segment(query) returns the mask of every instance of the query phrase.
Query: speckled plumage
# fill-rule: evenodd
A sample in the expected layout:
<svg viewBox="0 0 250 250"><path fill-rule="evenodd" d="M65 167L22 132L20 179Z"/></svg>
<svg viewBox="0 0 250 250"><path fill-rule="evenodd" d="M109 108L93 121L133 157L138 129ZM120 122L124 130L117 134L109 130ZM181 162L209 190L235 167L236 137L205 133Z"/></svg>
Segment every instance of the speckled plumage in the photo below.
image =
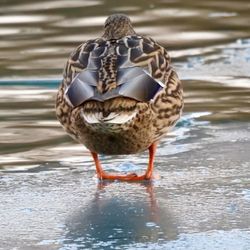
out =
<svg viewBox="0 0 250 250"><path fill-rule="evenodd" d="M181 83L176 73L170 64L170 58L165 48L158 44L151 38L136 34L132 27L130 20L124 15L110 16L105 23L105 27L103 36L94 40L90 40L82 44L75 49L70 56L66 64L63 76L63 81L58 91L56 103L56 114L58 119L66 130L74 139L83 144L92 152L107 154L133 154L144 150L164 136L180 117L183 106L183 93ZM130 98L122 97L118 97L102 102L89 100L74 108L65 96L65 92L79 72L86 70L98 71L96 78L97 91L102 94L117 88L117 70L125 65L128 67L141 67L153 78L162 83L163 86L149 102L140 102ZM127 60L121 63L119 61L121 57Z"/></svg>

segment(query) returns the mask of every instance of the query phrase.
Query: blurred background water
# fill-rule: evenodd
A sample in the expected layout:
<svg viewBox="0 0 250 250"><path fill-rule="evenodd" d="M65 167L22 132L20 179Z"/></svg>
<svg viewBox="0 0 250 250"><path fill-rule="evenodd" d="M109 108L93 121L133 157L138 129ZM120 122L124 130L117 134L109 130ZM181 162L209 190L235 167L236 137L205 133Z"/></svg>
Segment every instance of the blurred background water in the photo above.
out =
<svg viewBox="0 0 250 250"><path fill-rule="evenodd" d="M233 1L217 0L204 1L192 0L139 0L135 1L93 0L56 0L46 1L14 0L0 0L0 190L1 194L0 213L0 249L168 249L250 249L250 112L250 2L246 0ZM156 161L156 171L162 178L150 184L134 184L120 183L98 184L94 175L94 166L86 149L72 141L64 132L55 118L54 100L58 85L62 78L62 69L71 51L82 42L101 35L104 21L108 15L117 12L125 13L130 16L138 33L151 36L167 48L172 58L172 62L183 82L185 94L185 108L183 116L177 126L159 146ZM132 171L146 168L147 152L139 155L112 157L101 157L107 169Z"/></svg>

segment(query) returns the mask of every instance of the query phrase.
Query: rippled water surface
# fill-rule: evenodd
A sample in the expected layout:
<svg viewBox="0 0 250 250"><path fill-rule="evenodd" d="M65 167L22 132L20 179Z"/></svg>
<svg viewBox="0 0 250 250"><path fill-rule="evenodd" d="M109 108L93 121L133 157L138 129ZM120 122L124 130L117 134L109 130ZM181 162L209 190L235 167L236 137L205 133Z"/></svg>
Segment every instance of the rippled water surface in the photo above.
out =
<svg viewBox="0 0 250 250"><path fill-rule="evenodd" d="M165 249L231 249L250 250L250 78L250 2L246 0L234 1L193 1L175 0L149 1L145 0L131 1L100 1L70 0L60 1L0 0L0 196L0 249ZM152 183L98 183L93 162L87 150L74 142L66 135L55 118L54 100L64 64L70 52L81 42L101 35L103 23L108 14L122 12L130 16L138 33L149 35L165 46L171 55L173 64L183 82L185 93L185 110L182 118L173 131L159 145L155 164L157 174L161 177ZM111 157L106 155L101 157L106 169L118 171L144 171L148 157L146 152L138 155Z"/></svg>

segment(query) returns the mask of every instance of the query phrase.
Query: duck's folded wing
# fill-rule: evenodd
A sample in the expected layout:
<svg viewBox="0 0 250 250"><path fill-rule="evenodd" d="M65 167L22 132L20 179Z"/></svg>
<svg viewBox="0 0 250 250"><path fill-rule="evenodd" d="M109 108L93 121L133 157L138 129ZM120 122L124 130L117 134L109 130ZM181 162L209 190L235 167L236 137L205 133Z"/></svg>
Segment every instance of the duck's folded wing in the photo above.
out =
<svg viewBox="0 0 250 250"><path fill-rule="evenodd" d="M120 96L127 97L142 102L147 102L154 98L157 92L166 86L168 76L171 69L169 65L169 57L165 49L153 41L152 39L139 36L132 36L118 40L111 46L111 42L100 39L86 42L86 43L78 47L69 59L65 69L66 75L66 85L65 94L67 98L71 103L73 107L78 106L89 100L95 100L103 102L110 99ZM100 72L104 69L108 73L111 69L114 77L115 87L109 88L107 80ZM115 48L114 54L112 54L112 61L116 66L109 65L109 60L104 61L110 54L109 50L110 46ZM98 90L98 84L103 84L107 86L107 91L100 92L100 87Z"/></svg>
<svg viewBox="0 0 250 250"><path fill-rule="evenodd" d="M117 74L117 88L102 94L97 91L96 84L95 75L97 75L97 71L89 71L87 70L80 73L75 77L65 93L68 99L74 107L78 106L89 100L96 100L102 102L106 101L106 100L121 96L130 98L142 102L147 102L151 100L159 90L163 88L163 84L159 81L157 81L150 76L145 70L139 67L132 67L128 68L120 69Z"/></svg>

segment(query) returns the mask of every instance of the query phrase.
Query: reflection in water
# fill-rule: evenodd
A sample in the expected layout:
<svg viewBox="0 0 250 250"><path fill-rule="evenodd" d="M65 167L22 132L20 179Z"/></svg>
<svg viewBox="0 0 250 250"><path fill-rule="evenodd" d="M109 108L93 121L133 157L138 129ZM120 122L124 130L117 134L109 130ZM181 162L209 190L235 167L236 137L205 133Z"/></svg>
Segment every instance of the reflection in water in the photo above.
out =
<svg viewBox="0 0 250 250"><path fill-rule="evenodd" d="M149 35L170 49L186 49L190 48L201 49L234 41L240 38L249 38L249 14L247 10L249 3L245 0L238 0L236 5L234 1L228 1L225 7L225 1L220 0L200 1L162 1L158 0L144 1L127 1L71 0L35 1L27 0L0 1L0 33L1 37L0 45L1 63L0 74L4 78L41 76L60 77L65 61L72 49L85 40L94 38L101 34L104 21L109 14L116 12L122 12L130 16L135 26L137 32ZM188 58L183 58L185 62Z"/></svg>
<svg viewBox="0 0 250 250"><path fill-rule="evenodd" d="M176 239L178 234L177 229L171 219L171 215L162 207L160 207L155 196L154 187L151 181L143 184L135 183L136 189L140 190L140 196L136 195L131 195L126 198L119 191L112 195L109 194L110 190L115 189L118 183L103 182L98 184L96 193L92 201L86 207L78 209L66 222L66 226L68 231L65 237L64 244L68 246L72 245L85 247L89 248L101 246L108 249L114 244L117 246L134 243L160 243L166 240L172 240Z"/></svg>

